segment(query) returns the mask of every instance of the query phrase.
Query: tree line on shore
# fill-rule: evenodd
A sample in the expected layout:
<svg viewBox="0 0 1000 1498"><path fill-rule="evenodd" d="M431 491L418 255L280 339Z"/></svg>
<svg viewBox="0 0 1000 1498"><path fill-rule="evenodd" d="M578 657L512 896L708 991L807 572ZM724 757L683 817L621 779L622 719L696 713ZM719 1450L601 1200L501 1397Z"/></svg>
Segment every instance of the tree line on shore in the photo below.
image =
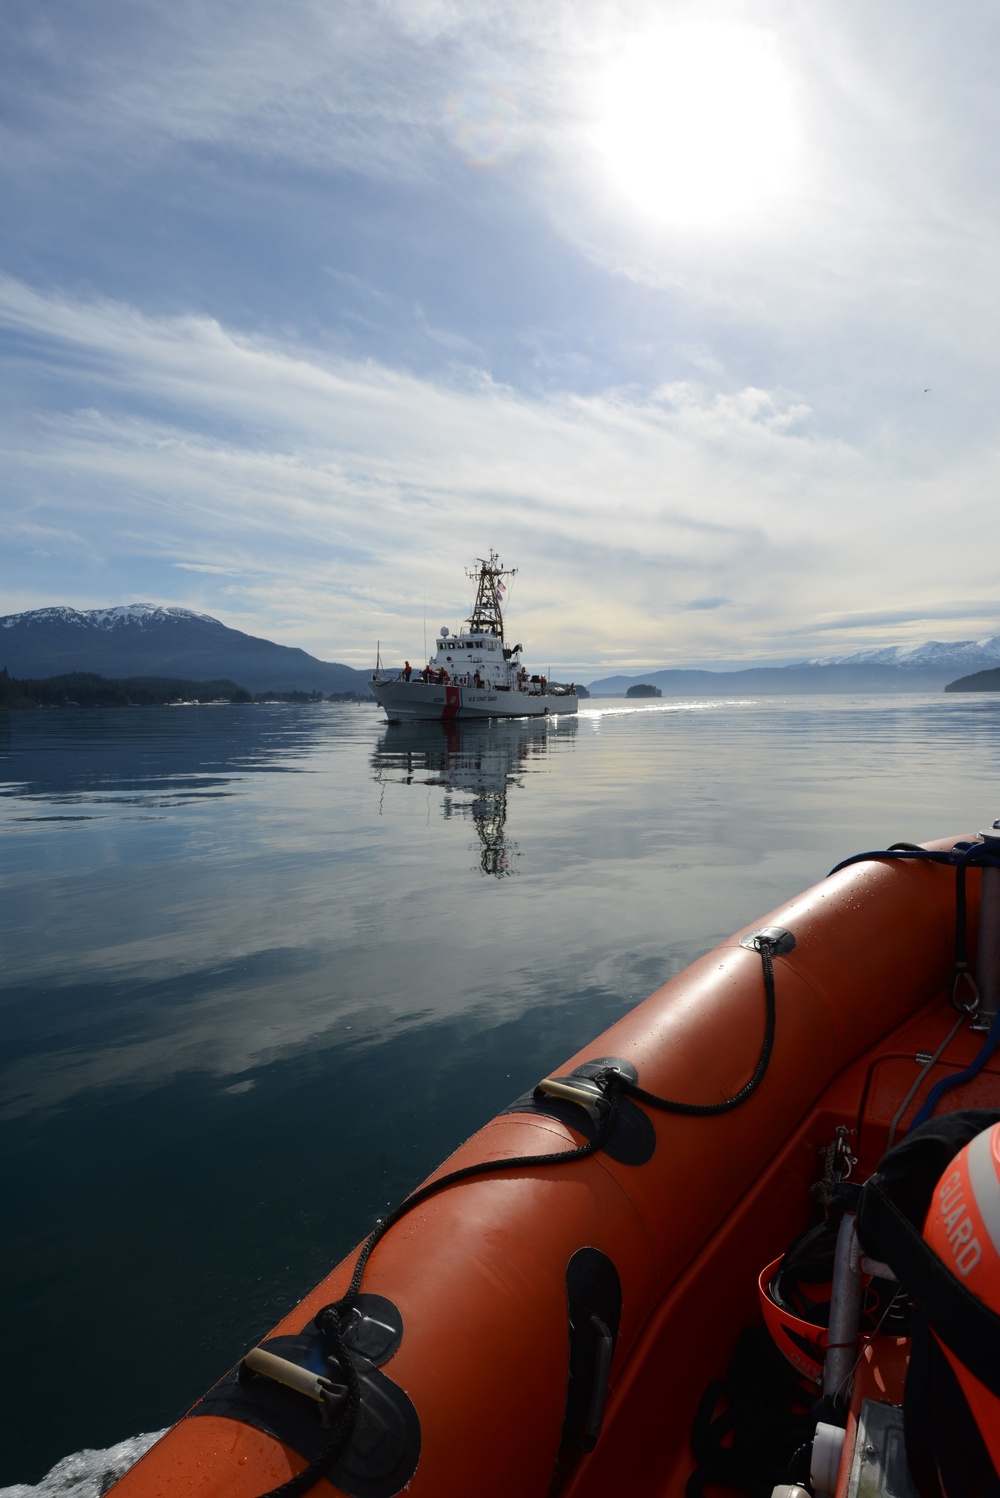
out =
<svg viewBox="0 0 1000 1498"><path fill-rule="evenodd" d="M227 679L197 681L151 676L107 678L95 673L75 672L42 679L15 679L4 666L0 672L0 708L23 709L60 706L105 707L164 705L181 702L250 704L277 701L297 703L332 701L374 702L370 695L357 692L336 692L326 695L319 691L275 691L254 694Z"/></svg>

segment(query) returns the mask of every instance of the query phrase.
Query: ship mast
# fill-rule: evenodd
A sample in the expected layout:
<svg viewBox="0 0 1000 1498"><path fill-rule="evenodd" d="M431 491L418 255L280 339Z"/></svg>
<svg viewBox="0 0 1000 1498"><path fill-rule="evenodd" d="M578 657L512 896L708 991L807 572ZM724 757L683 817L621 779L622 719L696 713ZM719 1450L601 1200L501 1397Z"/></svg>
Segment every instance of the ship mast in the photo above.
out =
<svg viewBox="0 0 1000 1498"><path fill-rule="evenodd" d="M477 559L478 565L476 569L467 569L467 576L477 581L477 592L472 614L467 621L471 630L492 633L504 643L504 630L502 609L503 593L505 589L504 579L514 577L517 569L504 570L497 554L491 549L488 560Z"/></svg>

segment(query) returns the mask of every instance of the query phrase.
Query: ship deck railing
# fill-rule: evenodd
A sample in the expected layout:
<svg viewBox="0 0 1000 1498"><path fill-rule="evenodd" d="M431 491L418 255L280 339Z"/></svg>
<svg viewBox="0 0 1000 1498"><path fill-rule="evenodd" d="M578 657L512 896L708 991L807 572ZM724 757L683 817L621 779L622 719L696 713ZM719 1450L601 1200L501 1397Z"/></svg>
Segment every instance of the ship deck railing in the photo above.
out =
<svg viewBox="0 0 1000 1498"><path fill-rule="evenodd" d="M554 688L563 684L534 681L516 682L512 685L481 680L478 684L468 675L449 675L446 681L431 680L423 676L421 672L414 671L408 679L402 671L394 678L386 676L381 678L373 677L377 685L383 682L392 682L405 685L442 685L469 688L476 690L507 691L513 690L526 695L536 696L545 695L568 695L564 687L558 692L554 692Z"/></svg>

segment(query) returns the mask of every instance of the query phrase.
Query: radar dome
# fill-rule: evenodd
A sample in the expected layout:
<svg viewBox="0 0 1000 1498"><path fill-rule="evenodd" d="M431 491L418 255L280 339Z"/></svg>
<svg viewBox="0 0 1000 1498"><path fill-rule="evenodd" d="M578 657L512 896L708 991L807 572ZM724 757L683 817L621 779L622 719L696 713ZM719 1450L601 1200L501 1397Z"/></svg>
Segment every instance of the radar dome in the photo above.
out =
<svg viewBox="0 0 1000 1498"><path fill-rule="evenodd" d="M447 638L449 635L449 626L441 626L440 633L442 638Z"/></svg>

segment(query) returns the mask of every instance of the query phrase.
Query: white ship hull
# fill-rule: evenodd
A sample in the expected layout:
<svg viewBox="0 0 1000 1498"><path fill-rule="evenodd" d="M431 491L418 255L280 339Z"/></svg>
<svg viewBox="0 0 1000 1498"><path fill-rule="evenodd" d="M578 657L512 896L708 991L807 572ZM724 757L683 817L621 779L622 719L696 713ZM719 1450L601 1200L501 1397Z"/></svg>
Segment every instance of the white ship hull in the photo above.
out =
<svg viewBox="0 0 1000 1498"><path fill-rule="evenodd" d="M393 680L370 683L371 691L391 722L487 718L531 718L559 714L575 714L579 702L575 694L543 693L487 687L481 688L410 681Z"/></svg>

